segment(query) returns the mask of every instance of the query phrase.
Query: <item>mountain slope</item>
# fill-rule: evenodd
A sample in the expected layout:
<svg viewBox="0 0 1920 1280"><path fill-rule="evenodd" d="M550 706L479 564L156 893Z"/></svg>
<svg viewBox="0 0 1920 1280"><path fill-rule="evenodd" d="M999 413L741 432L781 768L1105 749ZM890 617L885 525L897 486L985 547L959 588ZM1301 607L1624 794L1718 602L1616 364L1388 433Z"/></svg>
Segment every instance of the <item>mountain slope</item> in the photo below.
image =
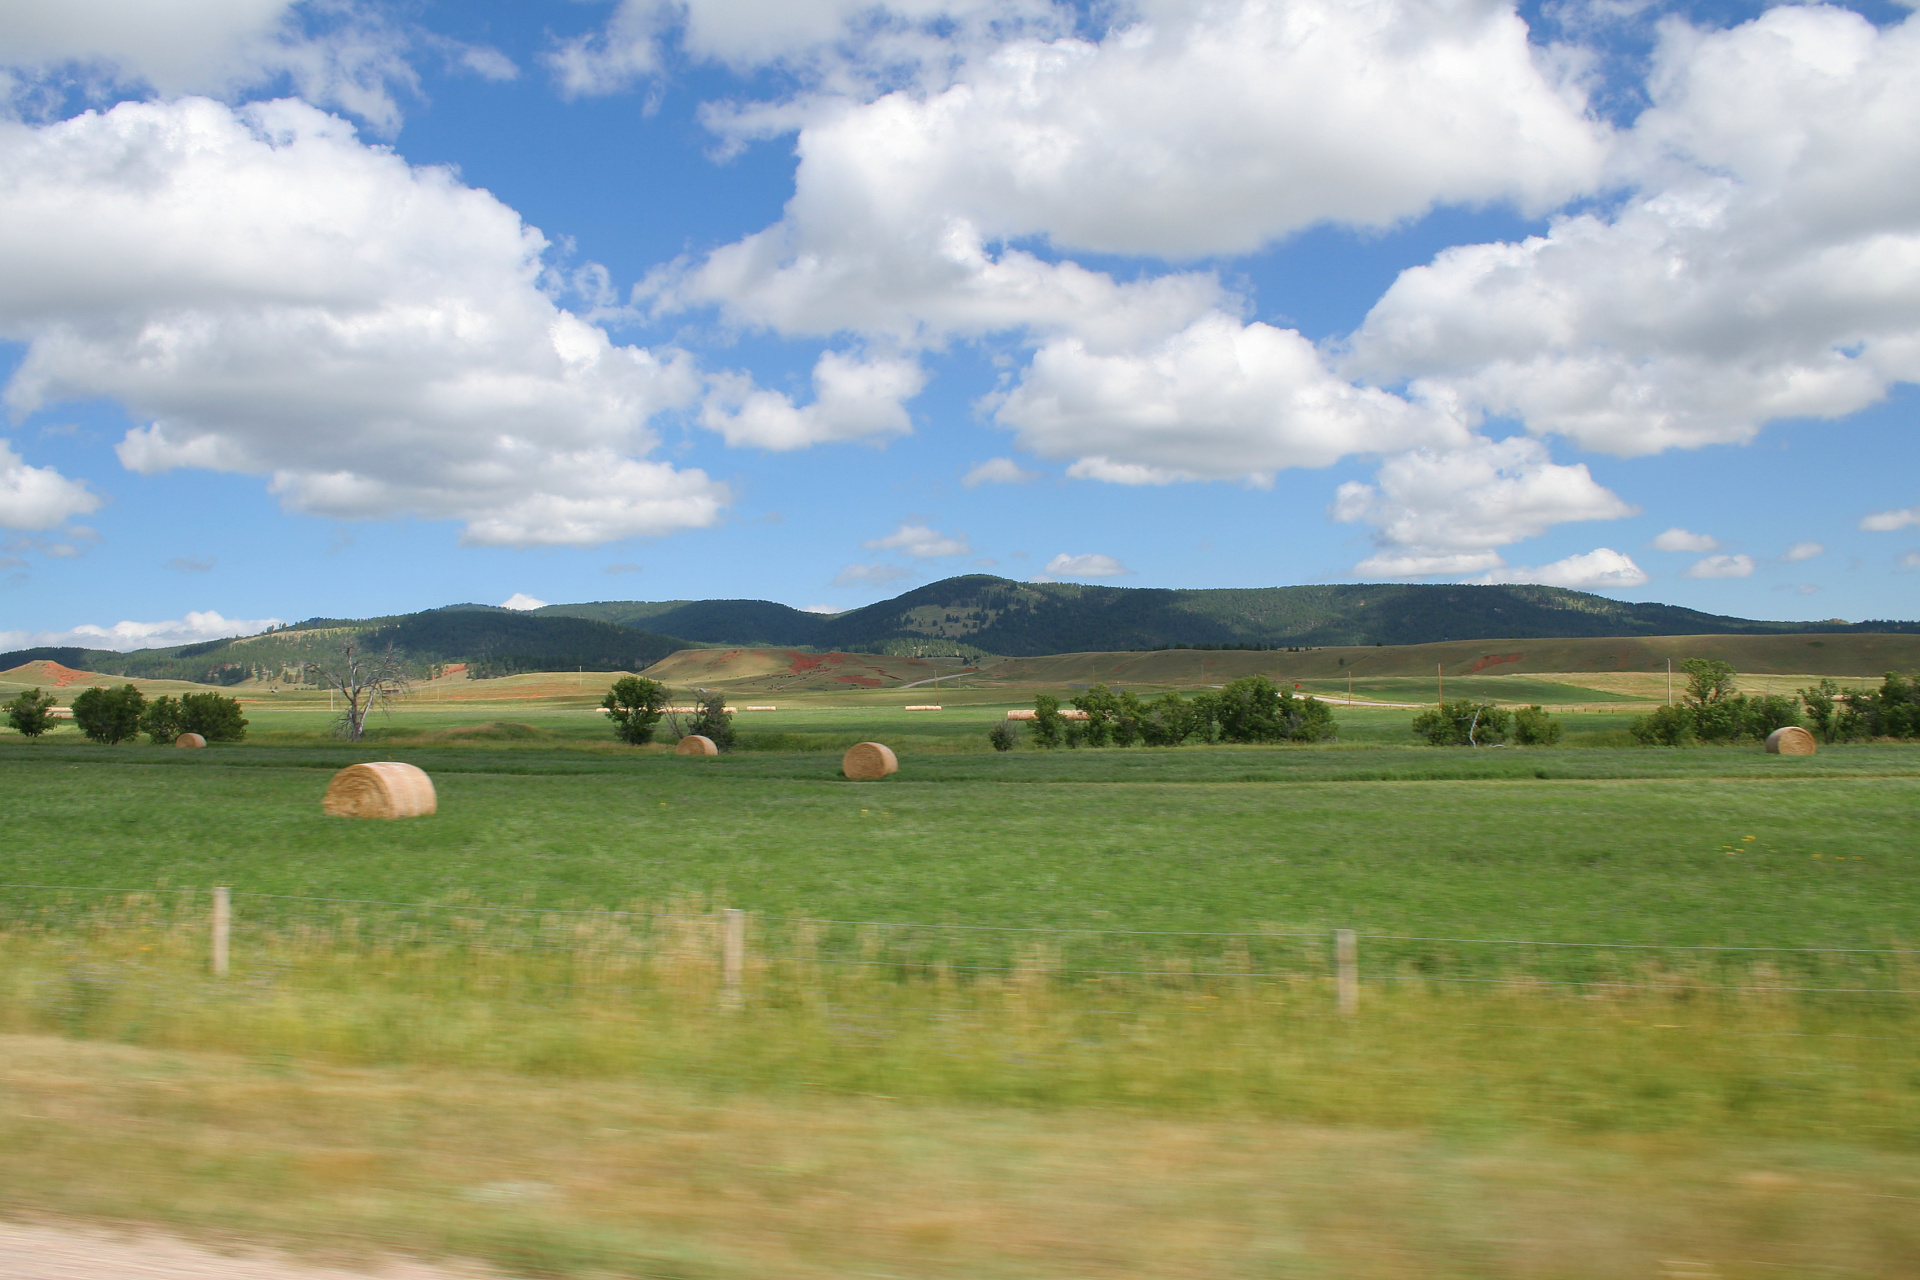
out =
<svg viewBox="0 0 1920 1280"><path fill-rule="evenodd" d="M327 657L350 632L375 648L391 643L418 663L468 662L490 674L538 669L637 670L678 649L706 645L939 654L962 652L1024 658L1063 653L1133 651L1176 646L1314 647L1508 639L1920 632L1916 622L1775 622L1714 615L1670 605L1622 602L1587 593L1543 586L1343 585L1186 590L1018 582L989 575L968 575L940 581L851 612L825 617L764 600L598 602L547 606L531 613L468 604L391 617L355 620L319 618L258 636L129 653L62 647L0 653L0 670L38 659L110 674L228 684L266 677Z"/></svg>
<svg viewBox="0 0 1920 1280"><path fill-rule="evenodd" d="M837 647L894 646L943 640L1009 656L1180 645L1260 644L1290 646L1409 644L1510 637L1553 638L1619 636L1896 631L1920 630L1915 623L1791 623L1724 617L1669 605L1628 603L1577 591L1541 586L1343 585L1250 589L1166 590L1016 582L987 575L969 575L931 584L896 598L826 620L815 643Z"/></svg>
<svg viewBox="0 0 1920 1280"><path fill-rule="evenodd" d="M545 606L533 612L535 616L585 618L679 636L698 643L771 646L814 646L824 617L773 602L756 600L713 600L654 602L601 602Z"/></svg>

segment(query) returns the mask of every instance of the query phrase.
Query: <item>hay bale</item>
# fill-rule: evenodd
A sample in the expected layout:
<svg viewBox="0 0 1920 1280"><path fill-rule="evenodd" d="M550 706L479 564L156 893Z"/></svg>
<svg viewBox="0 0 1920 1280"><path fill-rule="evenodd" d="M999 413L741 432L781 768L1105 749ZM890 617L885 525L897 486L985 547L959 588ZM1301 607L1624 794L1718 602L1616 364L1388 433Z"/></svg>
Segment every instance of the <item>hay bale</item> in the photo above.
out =
<svg viewBox="0 0 1920 1280"><path fill-rule="evenodd" d="M924 704L922 705L909 705L904 708L908 712L921 711L939 711L943 709L941 705L937 704Z"/></svg>
<svg viewBox="0 0 1920 1280"><path fill-rule="evenodd" d="M385 761L356 764L341 770L332 779L323 798L323 811L330 816L388 819L428 815L436 812L437 804L435 789L428 775L414 765Z"/></svg>
<svg viewBox="0 0 1920 1280"><path fill-rule="evenodd" d="M844 776L853 781L873 781L882 779L898 770L898 761L894 752L883 744L872 742L862 742L852 747L844 754L842 766Z"/></svg>
<svg viewBox="0 0 1920 1280"><path fill-rule="evenodd" d="M719 752L717 745L713 740L703 735L696 734L682 738L676 748L676 754L683 756L717 756Z"/></svg>
<svg viewBox="0 0 1920 1280"><path fill-rule="evenodd" d="M1787 726L1775 730L1768 736L1765 746L1767 753L1798 756L1810 756L1817 752L1817 741L1807 729L1796 726Z"/></svg>
<svg viewBox="0 0 1920 1280"><path fill-rule="evenodd" d="M204 748L207 744L206 739L202 735L192 732L186 732L179 735L173 744L176 748L191 749Z"/></svg>
<svg viewBox="0 0 1920 1280"><path fill-rule="evenodd" d="M1031 721L1036 719L1036 712L1031 709L1014 709L1006 712L1005 719L1009 721Z"/></svg>

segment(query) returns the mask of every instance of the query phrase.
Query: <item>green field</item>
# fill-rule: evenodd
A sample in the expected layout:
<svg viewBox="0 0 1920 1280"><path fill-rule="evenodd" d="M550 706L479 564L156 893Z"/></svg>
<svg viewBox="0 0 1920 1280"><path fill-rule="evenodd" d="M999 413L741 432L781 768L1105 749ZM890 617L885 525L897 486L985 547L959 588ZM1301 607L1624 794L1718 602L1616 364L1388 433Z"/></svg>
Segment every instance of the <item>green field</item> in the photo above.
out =
<svg viewBox="0 0 1920 1280"><path fill-rule="evenodd" d="M323 705L250 706L250 741L198 750L0 737L8 820L0 877L0 1089L33 1102L0 1123L0 1174L23 1209L472 1255L533 1275L1414 1277L1909 1275L1920 1265L1920 1075L1911 1050L1920 1033L1920 746L1861 743L1783 759L1751 746L1673 751L1622 747L1623 712L1570 714L1563 749L1433 749L1413 743L1407 710L1341 709L1335 746L990 752L984 731L1016 703L1006 693L941 691L941 713L903 711L914 691L850 692L737 717L746 750L711 761L619 746L590 707L598 689L527 682L520 701L414 701L357 747L328 739ZM419 764L436 781L438 814L389 824L324 818L318 800L334 769L387 757ZM864 738L895 744L902 771L877 785L839 778L838 749ZM234 888L233 975L206 976L208 889ZM1360 1012L1337 1015L1331 941L1341 928L1359 933ZM749 912L742 988L722 989L720 906ZM502 1211L471 1188L528 1182L554 1189ZM1138 1210L1123 1223L1086 1209L1088 1196ZM712 1202L661 1197L692 1179Z"/></svg>

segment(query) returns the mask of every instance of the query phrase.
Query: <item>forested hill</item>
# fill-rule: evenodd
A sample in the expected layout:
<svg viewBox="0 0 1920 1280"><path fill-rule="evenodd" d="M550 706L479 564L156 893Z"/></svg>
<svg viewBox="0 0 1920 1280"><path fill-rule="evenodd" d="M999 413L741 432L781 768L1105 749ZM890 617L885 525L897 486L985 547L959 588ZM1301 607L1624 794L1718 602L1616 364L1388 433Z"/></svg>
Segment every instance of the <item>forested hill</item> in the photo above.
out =
<svg viewBox="0 0 1920 1280"><path fill-rule="evenodd" d="M875 605L827 619L815 643L845 648L941 638L1010 657L1097 650L1145 649L1168 644L1399 645L1474 639L1920 630L1915 622L1827 623L1770 622L1714 615L1675 606L1622 602L1583 592L1532 585L1479 586L1374 584L1202 590L1119 588L1057 583L1020 583L987 575L971 575L938 582Z"/></svg>
<svg viewBox="0 0 1920 1280"><path fill-rule="evenodd" d="M393 617L355 620L318 618L260 636L124 654L76 648L22 650L0 656L0 671L38 658L111 674L229 683L269 677L335 652L347 633L358 634L363 647L395 645L418 664L468 662L479 675L538 669L639 670L675 650L697 645L764 646L911 653L967 652L1019 657L1179 646L1257 646L1410 645L1451 640L1671 635L1920 632L1920 622L1898 621L1796 623L1726 617L1663 604L1622 602L1586 593L1544 586L1354 585L1182 590L1017 582L985 574L947 579L851 612L826 617L768 601L599 602L548 606L528 614L490 606L460 605Z"/></svg>
<svg viewBox="0 0 1920 1280"><path fill-rule="evenodd" d="M455 606L418 613L373 619L317 619L257 636L125 653L68 647L28 649L0 655L0 671L29 661L52 660L64 666L116 675L228 685L254 680L296 679L303 665L337 657L342 643L351 637L362 651L399 650L417 670L441 664L466 663L479 677L533 670L640 670L691 644L688 640L597 620L565 617L544 618L487 606Z"/></svg>

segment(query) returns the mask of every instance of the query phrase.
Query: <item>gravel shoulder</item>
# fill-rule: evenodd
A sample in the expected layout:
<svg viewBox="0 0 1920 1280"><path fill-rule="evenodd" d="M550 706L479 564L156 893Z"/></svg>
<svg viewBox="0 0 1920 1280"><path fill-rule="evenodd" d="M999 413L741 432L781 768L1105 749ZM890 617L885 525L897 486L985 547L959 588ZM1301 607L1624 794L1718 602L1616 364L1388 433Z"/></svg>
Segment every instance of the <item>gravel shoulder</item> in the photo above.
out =
<svg viewBox="0 0 1920 1280"><path fill-rule="evenodd" d="M347 1269L318 1265L277 1252L242 1246L220 1249L141 1229L113 1230L55 1222L0 1222L0 1280L303 1280L481 1280L501 1274L482 1268L451 1269L398 1259L385 1259L370 1269Z"/></svg>

